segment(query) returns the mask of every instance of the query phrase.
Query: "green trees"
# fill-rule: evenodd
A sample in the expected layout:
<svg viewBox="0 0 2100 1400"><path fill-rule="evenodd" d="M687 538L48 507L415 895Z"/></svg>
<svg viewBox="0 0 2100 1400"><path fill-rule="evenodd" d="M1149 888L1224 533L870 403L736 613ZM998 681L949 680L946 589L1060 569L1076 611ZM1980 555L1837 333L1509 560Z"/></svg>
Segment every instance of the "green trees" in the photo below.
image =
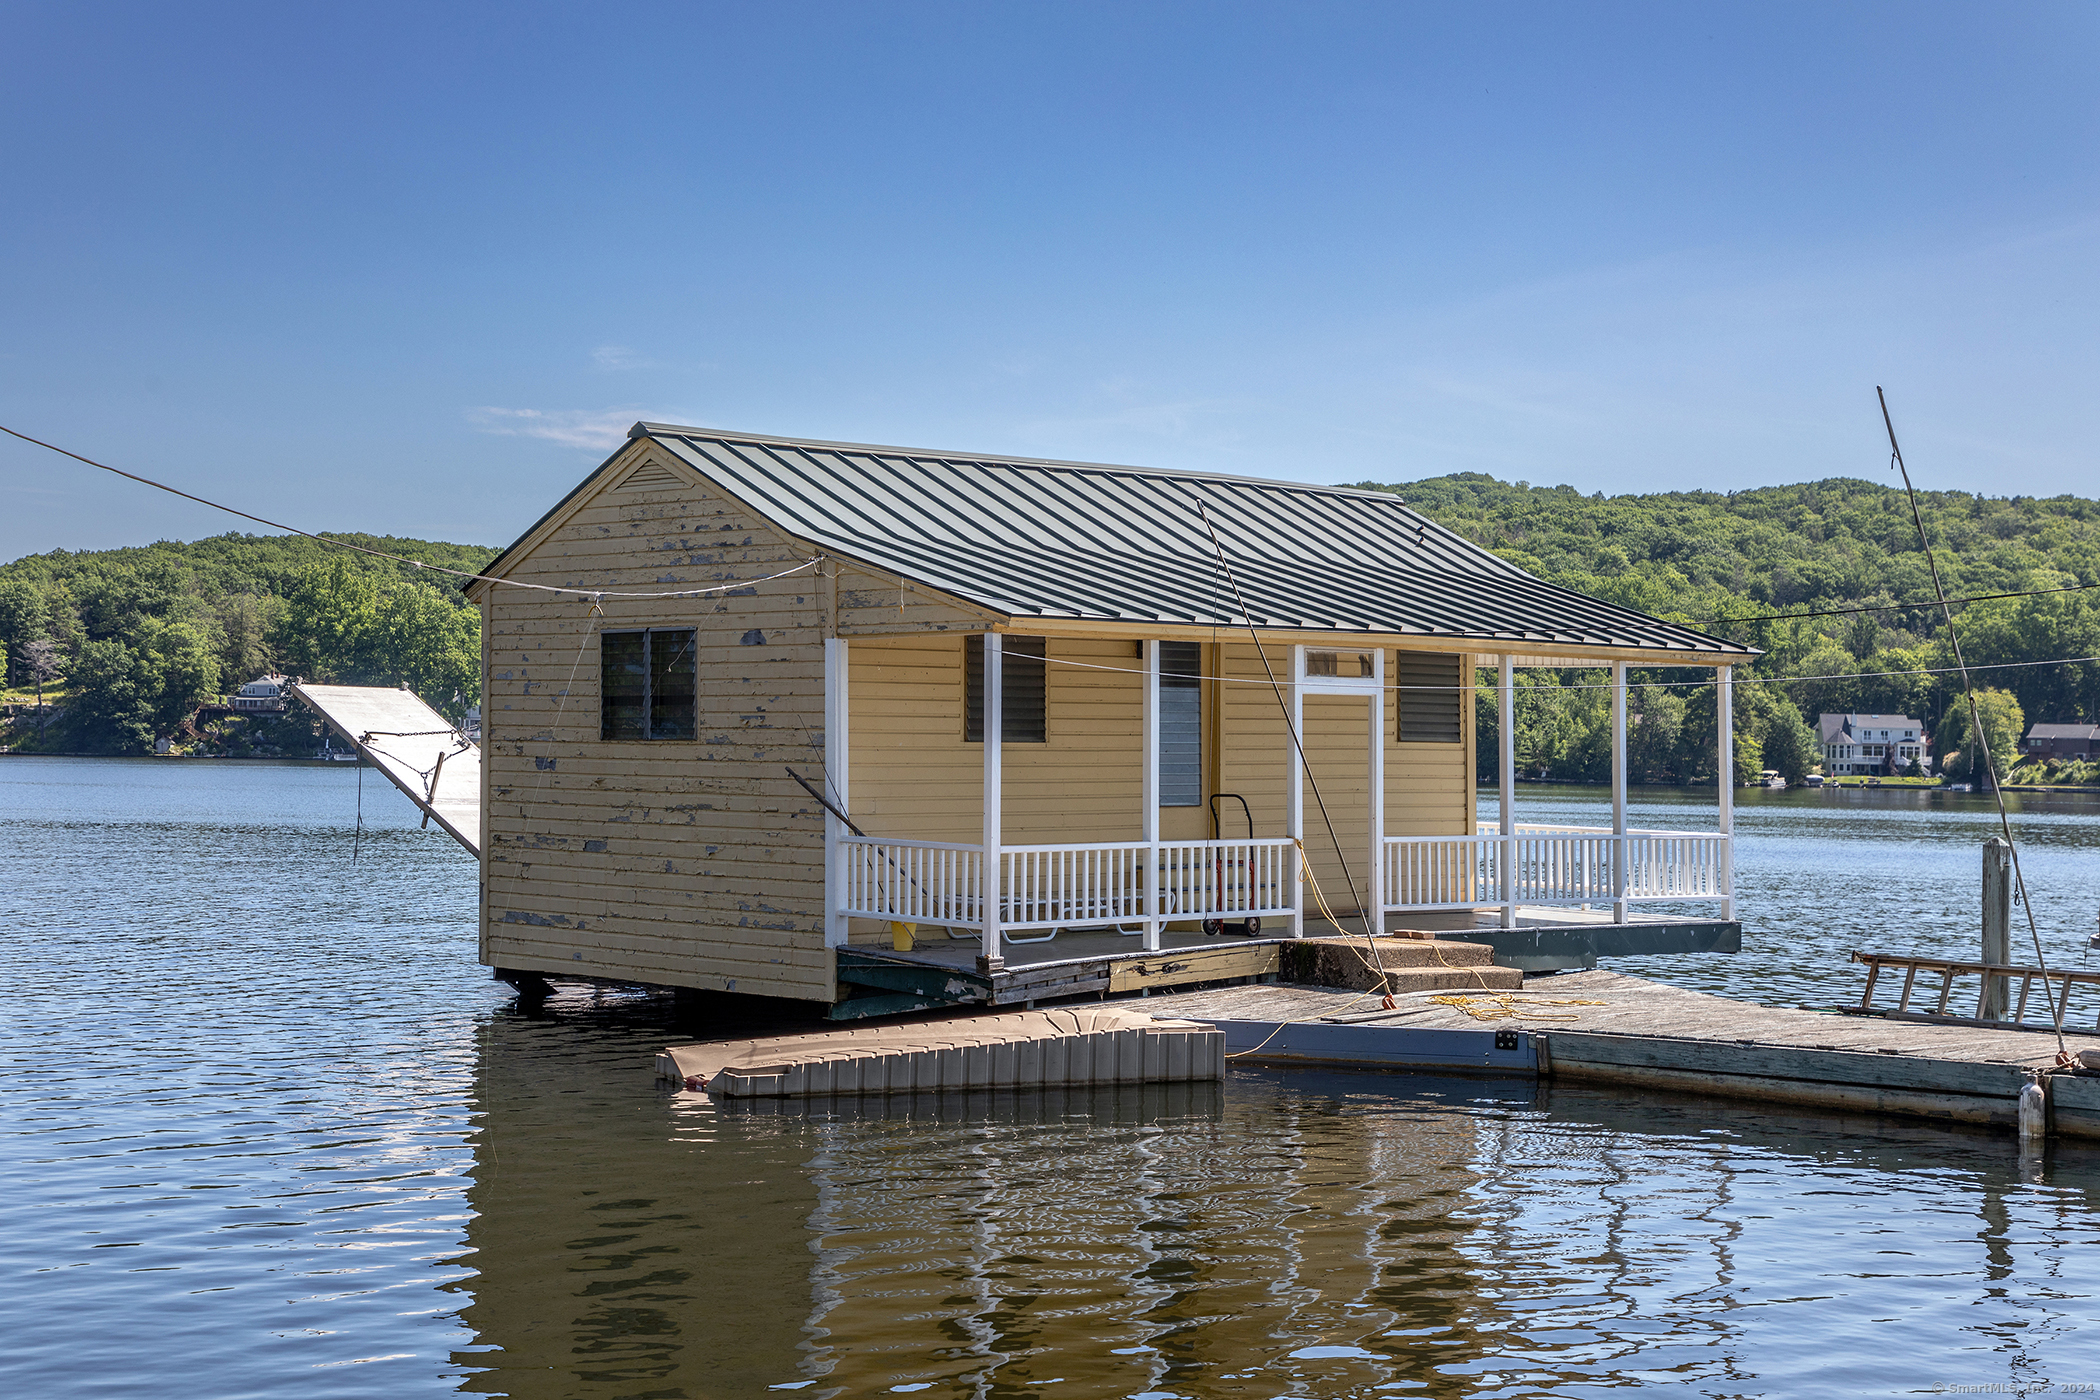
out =
<svg viewBox="0 0 2100 1400"><path fill-rule="evenodd" d="M1566 782L1603 782L1609 780L1612 745L1609 671L1518 671L1516 744L1520 776ZM1628 779L1636 783L1711 782L1718 768L1716 711L1718 687L1712 683L1675 684L1649 679L1650 673L1629 672ZM1764 768L1774 768L1791 783L1799 783L1819 761L1814 732L1792 700L1778 687L1740 680L1733 689L1734 767L1740 781L1750 781ZM1497 706L1493 673L1482 670L1477 691L1478 778L1495 781Z"/></svg>
<svg viewBox="0 0 2100 1400"><path fill-rule="evenodd" d="M10 685L23 684L28 679L23 660L25 646L45 635L43 593L27 580L14 577L0 577L0 649L5 655L5 682Z"/></svg>
<svg viewBox="0 0 2100 1400"><path fill-rule="evenodd" d="M151 698L144 695L139 658L122 642L113 638L86 642L72 663L70 678L78 690L65 718L68 746L87 753L134 754L150 753L155 737Z"/></svg>
<svg viewBox="0 0 2100 1400"><path fill-rule="evenodd" d="M148 752L155 737L175 732L203 704L259 675L280 669L347 683L408 685L440 708L456 713L479 697L479 614L463 602L454 579L409 565L336 551L310 538L228 535L189 544L162 543L141 549L31 556L0 568L0 637L9 684L32 685L39 655L45 679L62 675L66 715L43 746L90 752ZM483 566L495 551L421 541L348 536L359 543L469 572ZM9 737L32 748L39 742L34 729Z"/></svg>
<svg viewBox="0 0 2100 1400"><path fill-rule="evenodd" d="M1976 696L1976 710L1982 722L1981 744L1966 702L1951 708L1936 743L1943 756L1943 772L1958 781L1981 783L1988 780L1988 769L1982 758L1982 744L1987 743L1996 774L2003 780L2017 760L2018 743L2026 728L2026 718L2016 698L2007 689L1980 689Z"/></svg>
<svg viewBox="0 0 2100 1400"><path fill-rule="evenodd" d="M1923 551L1902 492L1871 482L1839 479L1727 494L1695 491L1609 498L1462 473L1378 489L1397 492L1428 517L1554 583L1760 648L1766 655L1737 673L1738 770L1754 771L1751 754L1795 782L1818 762L1811 725L1820 713L1899 713L1922 720L1942 755L1959 747L1940 733L1965 705L1946 621L1936 605ZM2028 720L2100 722L2100 659L2100 616L2100 502L2077 497L1996 499L1950 492L1925 494L1919 502L1951 597L2067 587L2083 590L1957 605L1955 627L1979 684L2004 690ZM1522 771L1572 780L1591 778L1610 733L1572 695L1566 681L1527 680L1514 722ZM1668 669L1635 676L1684 700L1688 710L1673 757L1666 741L1671 715L1637 688L1628 709L1643 717L1634 776L1669 782L1713 771L1710 672ZM1560 692L1552 718L1527 697ZM1493 775L1493 749L1483 746L1482 775ZM1749 698L1766 694L1786 699L1784 708Z"/></svg>
<svg viewBox="0 0 2100 1400"><path fill-rule="evenodd" d="M479 696L479 615L470 607L448 601L429 588L379 577L342 557L304 571L293 588L275 628L276 647L292 670L314 679L349 684L404 685L454 717Z"/></svg>
<svg viewBox="0 0 2100 1400"><path fill-rule="evenodd" d="M1783 696L1774 695L1761 686L1738 693L1763 695L1769 704L1753 723L1760 723L1761 766L1775 770L1790 784L1799 784L1820 761L1815 732L1792 701Z"/></svg>
<svg viewBox="0 0 2100 1400"><path fill-rule="evenodd" d="M1802 716L1849 711L1910 714L1932 725L1958 699L1960 684L1922 549L1903 494L1877 482L1837 479L1734 493L1693 491L1611 497L1584 496L1570 488L1506 484L1476 472L1375 488L1393 491L1440 524L1563 586L1681 622L1765 650L1754 677L1813 677L1786 686ZM1923 494L1920 506L1952 597L2100 583L2100 501L2076 497L1991 499L1957 491ZM1977 667L2100 656L2100 589L1959 605L1956 624L1968 659ZM2100 722L2100 661L2076 661L1981 673L1981 682L2009 690L2032 720ZM1907 606L1868 613L1837 610L1898 602ZM1773 619L1769 613L1822 614Z"/></svg>

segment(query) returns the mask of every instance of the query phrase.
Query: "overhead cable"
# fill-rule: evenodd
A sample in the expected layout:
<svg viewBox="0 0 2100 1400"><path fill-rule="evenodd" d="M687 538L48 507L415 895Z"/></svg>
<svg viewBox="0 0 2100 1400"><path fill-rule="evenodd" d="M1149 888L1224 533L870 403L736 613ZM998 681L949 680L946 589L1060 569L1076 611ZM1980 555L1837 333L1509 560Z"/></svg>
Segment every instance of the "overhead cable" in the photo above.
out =
<svg viewBox="0 0 2100 1400"><path fill-rule="evenodd" d="M1798 676L1768 676L1740 675L1733 678L1734 685L1777 685L1826 680L1857 680L1915 676L1962 674L1963 668L1950 666L1869 673L1853 672ZM1969 672L2096 663L2100 663L2100 654L2079 657L1971 665L1965 668ZM1451 685L1388 684L1382 688L1388 692L1435 693L1493 691L1494 685L1478 683ZM1147 673L1136 668L1102 665L1049 656L1044 659L1054 665L1139 676ZM1718 685L1717 680L1627 682L1628 689L1664 687L1686 689ZM1269 686L1267 679L1219 675L1197 675L1186 679ZM1548 687L1518 687L1522 689L1582 690L1615 688L1611 682L1582 682ZM1609 662L1591 666L1577 663L1561 667L1531 667L1526 669L1580 670L1601 669ZM1657 664L1653 669L1709 669L1687 663ZM1322 647L1318 650L1351 650L1352 646Z"/></svg>
<svg viewBox="0 0 2100 1400"><path fill-rule="evenodd" d="M417 569L494 585L596 600L611 598L658 600L706 596L787 577L815 566L820 560L815 556L778 573L756 578L747 578L695 589L652 592L641 592L542 585L455 569L334 538L271 520L187 492L178 488L92 459L0 424L0 432L96 468L249 521L317 541L322 544L413 566Z"/></svg>
<svg viewBox="0 0 2100 1400"><path fill-rule="evenodd" d="M1880 612L1941 608L1978 602L2003 600L2100 589L2100 583L2066 585L1950 598L1875 605L1863 605L1788 613L1750 614L1689 620L1699 625L1722 625L1732 623L1803 619Z"/></svg>

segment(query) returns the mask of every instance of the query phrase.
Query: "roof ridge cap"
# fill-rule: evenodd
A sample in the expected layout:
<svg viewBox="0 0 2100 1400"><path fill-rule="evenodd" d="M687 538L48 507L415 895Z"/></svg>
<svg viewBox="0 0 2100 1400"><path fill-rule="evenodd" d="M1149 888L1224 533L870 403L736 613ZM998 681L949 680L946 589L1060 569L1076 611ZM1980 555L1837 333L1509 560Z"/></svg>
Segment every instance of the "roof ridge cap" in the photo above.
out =
<svg viewBox="0 0 2100 1400"><path fill-rule="evenodd" d="M1286 480L1195 469L1173 469L1126 464L1030 457L1021 455L808 439L772 434L643 421L637 421L628 431L629 440L660 434L732 442L748 442L766 445L900 456L905 458L1004 466L1023 466L1088 471L1101 471L1174 480L1194 479L1377 500L1413 510L1398 493L1330 484Z"/></svg>

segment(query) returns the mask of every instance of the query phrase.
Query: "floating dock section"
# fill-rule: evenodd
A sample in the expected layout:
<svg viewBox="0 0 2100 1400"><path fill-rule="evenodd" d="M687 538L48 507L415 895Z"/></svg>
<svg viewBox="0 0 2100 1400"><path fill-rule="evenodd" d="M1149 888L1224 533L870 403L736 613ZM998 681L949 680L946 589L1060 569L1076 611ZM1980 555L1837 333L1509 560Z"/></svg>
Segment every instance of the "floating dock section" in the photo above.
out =
<svg viewBox="0 0 2100 1400"><path fill-rule="evenodd" d="M1225 1036L1215 1027L1197 1022L1157 1018L1120 1007L1102 1006L1018 1012L669 1047L657 1058L658 1075L720 1098L786 1098L1220 1080L1225 1070Z"/></svg>
<svg viewBox="0 0 2100 1400"><path fill-rule="evenodd" d="M2046 1099L2049 1132L2069 1138L2100 1139L2100 1075L2058 1070L2054 1037L2046 1033L1758 1006L1602 970L1528 979L1521 990L1407 993L1386 1009L1378 997L1336 988L1294 985L1250 986L1158 995L1146 1002L1154 1013L1213 1023L1225 1034L1228 1056L1241 1063L1535 1076L1557 1082L1616 1085L2008 1128L2018 1126L2020 1094L2031 1083L2041 1083ZM2100 1038L2075 1034L2072 1048L2100 1047Z"/></svg>

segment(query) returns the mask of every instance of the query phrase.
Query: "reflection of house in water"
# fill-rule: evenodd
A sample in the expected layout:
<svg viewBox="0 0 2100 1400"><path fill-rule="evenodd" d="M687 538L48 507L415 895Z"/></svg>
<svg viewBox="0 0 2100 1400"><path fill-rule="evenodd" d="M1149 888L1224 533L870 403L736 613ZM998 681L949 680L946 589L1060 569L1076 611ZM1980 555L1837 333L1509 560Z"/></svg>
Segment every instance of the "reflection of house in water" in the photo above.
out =
<svg viewBox="0 0 2100 1400"><path fill-rule="evenodd" d="M476 1272L455 1287L470 1298L461 1314L475 1341L455 1359L470 1371L460 1389L537 1400L576 1396L749 1396L798 1373L811 1290L808 1222L816 1205L802 1132L742 1127L720 1133L710 1115L679 1112L644 1088L648 1058L664 1040L660 1026L592 1028L565 1020L498 1015L481 1027L474 1080L478 1114L464 1267Z"/></svg>
<svg viewBox="0 0 2100 1400"><path fill-rule="evenodd" d="M932 1381L940 1393L1026 1394L1060 1377L1078 1393L1198 1392L1232 1375L1336 1388L1435 1378L1437 1367L1472 1359L1480 1278L1459 1244L1470 1225L1451 1216L1477 1182L1474 1119L1452 1112L1406 1112L1360 1077L1236 1078L1229 1102L1204 1085L1071 1101L1076 1112L1029 1112L936 1136L921 1124L912 1136L831 1124L818 1169L819 1332L810 1368L849 1395ZM1469 1083L1465 1098L1495 1092Z"/></svg>
<svg viewBox="0 0 2100 1400"><path fill-rule="evenodd" d="M2074 1261L2100 1242L2088 1198L2034 1199L1999 1141L1897 1122L1854 1137L1835 1116L1765 1110L1717 1128L1712 1106L1555 1089L1547 1112L1532 1112L1532 1084L1315 1073L1235 1074L1229 1084L722 1108L636 1089L666 1031L646 1010L577 1011L558 1001L563 1019L495 1018L483 1030L463 1321L475 1332L461 1389L521 1398L750 1396L808 1382L808 1395L868 1395L925 1383L931 1395L1248 1394L1465 1393L1502 1384L1531 1394L1619 1384L1636 1372L1735 1394L1786 1388L1750 1382L1806 1352L1831 1390L1870 1389L1872 1368L1906 1364L1869 1349L1824 1356L1810 1337L1866 1293L1860 1268L1899 1239L1916 1276L1976 1290L1958 1327L2002 1356L2029 1355L2048 1335L2034 1316L2071 1317ZM1837 1193L1852 1204L1804 1233L1803 1198Z"/></svg>
<svg viewBox="0 0 2100 1400"><path fill-rule="evenodd" d="M1227 1099L1218 1085L1133 1086L1027 1094L713 1107L692 1096L636 1096L631 1069L663 1036L654 1025L623 1033L504 1016L484 1027L476 1087L479 1111L462 1317L476 1338L456 1359L471 1371L462 1390L524 1397L752 1395L807 1379L851 1395L932 1381L941 1394L1025 1394L1059 1376L1078 1394L1185 1388L1249 1370L1324 1386L1436 1378L1435 1368L1477 1357L1479 1266L1461 1246L1470 1225L1452 1218L1479 1182L1474 1120L1456 1112L1409 1112L1359 1077L1247 1076Z"/></svg>

